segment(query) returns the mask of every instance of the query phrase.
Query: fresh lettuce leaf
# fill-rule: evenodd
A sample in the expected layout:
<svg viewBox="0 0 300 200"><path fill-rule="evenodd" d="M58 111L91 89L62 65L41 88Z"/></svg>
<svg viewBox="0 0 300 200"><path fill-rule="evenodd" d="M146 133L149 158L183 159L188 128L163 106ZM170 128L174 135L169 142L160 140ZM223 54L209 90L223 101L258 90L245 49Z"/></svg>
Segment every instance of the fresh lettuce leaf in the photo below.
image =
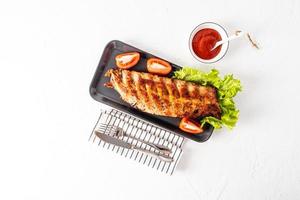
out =
<svg viewBox="0 0 300 200"><path fill-rule="evenodd" d="M225 126L230 129L234 127L238 120L239 114L239 110L235 106L235 102L234 104L233 98L238 92L242 90L242 86L241 85L240 80L234 78L233 75L227 75L222 79L219 74L219 70L213 69L208 73L206 73L197 69L192 68L188 67L185 67L175 72L173 78L179 79L181 80L190 81L204 86L208 85L213 86L217 89L217 93L218 99L222 113L221 120L211 116L205 117L201 120L201 125L203 126L207 123L211 125L217 129L221 128Z"/></svg>

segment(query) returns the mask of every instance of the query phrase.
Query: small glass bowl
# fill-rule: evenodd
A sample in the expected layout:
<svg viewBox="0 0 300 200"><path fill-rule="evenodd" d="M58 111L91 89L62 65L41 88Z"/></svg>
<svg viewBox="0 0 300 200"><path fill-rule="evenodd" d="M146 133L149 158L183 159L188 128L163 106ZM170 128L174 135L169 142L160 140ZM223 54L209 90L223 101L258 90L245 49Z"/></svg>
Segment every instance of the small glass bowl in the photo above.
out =
<svg viewBox="0 0 300 200"><path fill-rule="evenodd" d="M225 29L220 25L216 23L212 22L205 22L200 24L191 32L189 40L189 47L190 51L194 58L203 63L208 64L214 63L218 61L223 58L226 54L228 50L229 46L229 42L222 44L220 52L214 58L206 60L207 59L203 59L196 55L193 49L192 45L192 41L196 33L201 30L207 28L213 29L217 31L220 35L222 40L228 38L228 35Z"/></svg>

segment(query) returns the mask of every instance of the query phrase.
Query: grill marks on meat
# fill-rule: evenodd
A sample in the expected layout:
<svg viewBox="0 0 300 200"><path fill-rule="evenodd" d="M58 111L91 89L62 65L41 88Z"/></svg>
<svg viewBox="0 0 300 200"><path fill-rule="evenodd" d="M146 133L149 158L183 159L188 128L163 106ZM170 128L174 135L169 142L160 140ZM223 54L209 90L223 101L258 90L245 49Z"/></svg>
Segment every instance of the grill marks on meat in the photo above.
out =
<svg viewBox="0 0 300 200"><path fill-rule="evenodd" d="M189 82L159 76L148 73L117 69L111 69L107 71L106 76L110 76L110 82L108 85L113 87L120 95L122 99L136 108L148 113L165 116L174 117L190 117L195 118L201 116L212 116L220 118L221 112L216 94L216 89L209 86L202 86Z"/></svg>

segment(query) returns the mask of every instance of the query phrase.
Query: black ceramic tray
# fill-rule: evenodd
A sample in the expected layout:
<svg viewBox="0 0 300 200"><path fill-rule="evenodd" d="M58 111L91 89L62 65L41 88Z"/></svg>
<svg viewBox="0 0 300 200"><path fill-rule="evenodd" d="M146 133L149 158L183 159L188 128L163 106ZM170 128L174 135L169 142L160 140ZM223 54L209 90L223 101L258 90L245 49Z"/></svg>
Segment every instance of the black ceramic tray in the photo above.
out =
<svg viewBox="0 0 300 200"><path fill-rule="evenodd" d="M139 52L141 56L140 60L137 65L130 69L137 71L146 72L146 63L147 59L155 57L160 58L158 57L134 47L117 40L113 40L106 45L90 86L90 96L97 101L101 102L117 109L128 113L141 119L151 123L155 125L173 132L198 142L202 142L207 141L210 137L213 131L213 127L208 125L209 126L204 127L204 132L200 134L196 135L188 133L182 131L178 128L180 120L179 118L166 117L149 114L143 112L131 107L130 105L121 99L117 91L106 87L104 87L104 83L108 82L109 78L104 76L105 72L109 69L116 68L115 56L121 53L130 52L134 51ZM172 66L172 72L181 68L178 66L169 62ZM172 73L168 76L172 77Z"/></svg>

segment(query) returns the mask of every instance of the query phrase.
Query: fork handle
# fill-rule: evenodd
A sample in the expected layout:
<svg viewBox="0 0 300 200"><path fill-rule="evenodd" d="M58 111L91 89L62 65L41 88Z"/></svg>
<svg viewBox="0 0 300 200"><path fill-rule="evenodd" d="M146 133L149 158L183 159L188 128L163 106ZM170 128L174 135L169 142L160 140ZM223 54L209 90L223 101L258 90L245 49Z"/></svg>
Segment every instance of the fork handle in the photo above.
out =
<svg viewBox="0 0 300 200"><path fill-rule="evenodd" d="M131 148L142 152L151 156L153 156L163 161L168 162L173 162L173 158L170 157L166 155L161 154L145 149L135 146L131 146L133 147Z"/></svg>
<svg viewBox="0 0 300 200"><path fill-rule="evenodd" d="M131 136L126 134L127 135L123 135L130 138L141 142L156 149L157 150L165 154L170 154L171 152L171 150L162 145L156 144L151 143L135 137Z"/></svg>

